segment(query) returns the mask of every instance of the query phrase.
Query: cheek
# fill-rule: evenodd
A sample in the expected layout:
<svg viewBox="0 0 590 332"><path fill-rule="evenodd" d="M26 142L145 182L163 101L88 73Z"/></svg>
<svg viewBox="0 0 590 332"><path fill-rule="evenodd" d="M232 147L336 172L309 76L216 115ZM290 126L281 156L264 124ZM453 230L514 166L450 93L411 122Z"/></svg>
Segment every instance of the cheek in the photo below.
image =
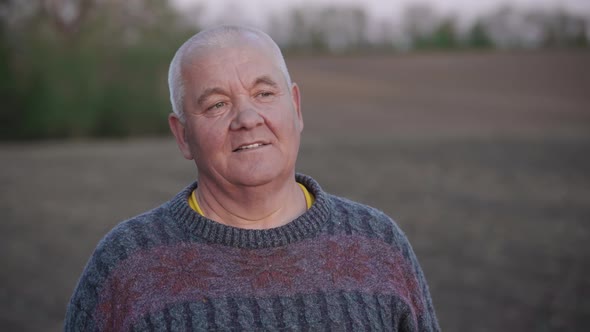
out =
<svg viewBox="0 0 590 332"><path fill-rule="evenodd" d="M198 128L199 132L196 136L196 140L195 144L198 150L202 153L206 153L208 154L214 151L220 150L223 140L220 134L220 131L215 129L211 127Z"/></svg>
<svg viewBox="0 0 590 332"><path fill-rule="evenodd" d="M283 111L279 112L276 112L276 109L269 112L265 112L265 119L268 127L278 136L290 136L296 133L299 133L299 126L297 117L294 110L290 108L291 104L287 105L283 105Z"/></svg>

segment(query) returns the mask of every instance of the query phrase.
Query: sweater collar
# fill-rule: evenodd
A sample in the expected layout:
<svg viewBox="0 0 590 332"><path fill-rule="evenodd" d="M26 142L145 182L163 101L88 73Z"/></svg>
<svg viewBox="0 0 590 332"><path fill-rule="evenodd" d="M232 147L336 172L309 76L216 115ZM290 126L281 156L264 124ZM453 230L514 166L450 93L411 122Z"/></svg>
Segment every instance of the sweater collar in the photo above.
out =
<svg viewBox="0 0 590 332"><path fill-rule="evenodd" d="M172 216L180 225L183 229L191 234L204 239L208 242L213 243L243 248L261 248L278 247L297 242L315 235L326 225L330 217L330 202L327 195L316 181L310 177L302 174L296 174L296 181L304 185L315 197L315 201L311 208L297 218L282 226L274 228L261 230L243 229L222 224L202 216L191 209L188 203L188 197L198 184L194 182L179 193L169 202Z"/></svg>

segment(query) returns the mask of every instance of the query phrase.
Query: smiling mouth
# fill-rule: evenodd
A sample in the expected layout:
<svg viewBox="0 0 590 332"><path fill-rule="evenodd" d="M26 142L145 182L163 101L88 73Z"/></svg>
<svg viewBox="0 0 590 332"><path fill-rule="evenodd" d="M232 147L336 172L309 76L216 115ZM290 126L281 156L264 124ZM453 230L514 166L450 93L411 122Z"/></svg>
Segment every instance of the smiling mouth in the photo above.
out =
<svg viewBox="0 0 590 332"><path fill-rule="evenodd" d="M253 149L268 145L267 143L254 143L252 144L244 145L237 148L238 149L233 150L233 152L237 152L247 150Z"/></svg>

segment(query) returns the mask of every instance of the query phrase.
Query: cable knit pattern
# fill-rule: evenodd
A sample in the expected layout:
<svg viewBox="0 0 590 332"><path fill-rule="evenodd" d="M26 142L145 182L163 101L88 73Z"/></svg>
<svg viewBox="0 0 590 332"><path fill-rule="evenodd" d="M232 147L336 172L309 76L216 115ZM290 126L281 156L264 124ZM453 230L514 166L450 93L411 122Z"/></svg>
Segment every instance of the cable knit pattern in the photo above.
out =
<svg viewBox="0 0 590 332"><path fill-rule="evenodd" d="M266 230L245 230L224 225L200 216L189 207L187 199L197 184L193 183L168 202L153 210L121 223L100 242L87 265L68 306L65 331L287 331L440 331L425 279L415 256L405 236L393 221L380 211L324 192L312 178L298 174L297 179L315 196L316 201L306 213L284 226Z"/></svg>

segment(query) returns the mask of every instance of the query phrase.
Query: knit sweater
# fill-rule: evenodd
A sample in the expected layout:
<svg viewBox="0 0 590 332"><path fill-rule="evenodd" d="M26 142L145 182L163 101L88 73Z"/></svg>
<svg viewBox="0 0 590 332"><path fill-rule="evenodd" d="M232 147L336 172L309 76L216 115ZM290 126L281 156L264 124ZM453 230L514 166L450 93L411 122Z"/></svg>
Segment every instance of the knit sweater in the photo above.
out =
<svg viewBox="0 0 590 332"><path fill-rule="evenodd" d="M315 202L308 211L284 226L262 230L247 230L224 225L201 216L190 208L187 198L197 185L193 183L160 207L121 223L102 239L88 262L68 305L64 331L71 331L304 331L440 331L423 273L406 237L394 222L379 210L325 193L312 178L299 174L295 177L316 197Z"/></svg>

